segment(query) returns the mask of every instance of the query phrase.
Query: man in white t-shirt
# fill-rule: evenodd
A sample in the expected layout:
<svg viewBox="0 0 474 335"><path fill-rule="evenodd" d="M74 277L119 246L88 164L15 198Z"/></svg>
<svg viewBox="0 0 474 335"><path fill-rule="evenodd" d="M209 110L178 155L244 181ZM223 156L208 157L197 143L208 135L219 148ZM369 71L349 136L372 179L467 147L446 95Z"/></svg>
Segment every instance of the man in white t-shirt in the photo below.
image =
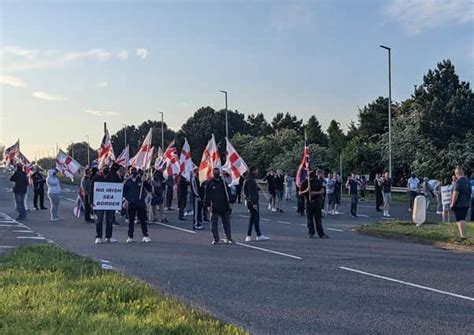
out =
<svg viewBox="0 0 474 335"><path fill-rule="evenodd" d="M414 200L415 198L418 194L420 186L420 181L413 172L407 182L407 187L409 195L409 211L412 211L413 209Z"/></svg>

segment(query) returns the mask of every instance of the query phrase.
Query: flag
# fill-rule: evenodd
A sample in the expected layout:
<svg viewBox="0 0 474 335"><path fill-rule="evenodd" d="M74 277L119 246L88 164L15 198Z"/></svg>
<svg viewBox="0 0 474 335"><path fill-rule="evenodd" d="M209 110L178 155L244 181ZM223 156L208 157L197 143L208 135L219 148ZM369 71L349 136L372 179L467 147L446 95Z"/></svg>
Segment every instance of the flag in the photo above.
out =
<svg viewBox="0 0 474 335"><path fill-rule="evenodd" d="M75 217L80 218L84 212L84 195L82 190L80 190L77 196L76 202L74 208L73 207L73 212Z"/></svg>
<svg viewBox="0 0 474 335"><path fill-rule="evenodd" d="M238 185L240 177L246 172L248 171L248 167L244 160L238 153L228 139L226 139L226 149L227 153L226 162L223 167L223 169L226 169L229 173L232 179L231 185Z"/></svg>
<svg viewBox="0 0 474 335"><path fill-rule="evenodd" d="M310 165L310 158L309 147L305 145L303 156L297 171L295 181L295 183L299 188L303 182L308 178L308 176Z"/></svg>
<svg viewBox="0 0 474 335"><path fill-rule="evenodd" d="M18 152L14 160L14 163L23 165L25 173L28 175L32 174L33 166L31 163L21 151L18 151Z"/></svg>
<svg viewBox="0 0 474 335"><path fill-rule="evenodd" d="M98 150L98 159L99 163L98 168L100 169L104 166L108 166L112 165L112 164L115 159L115 157L108 130L106 129L99 149Z"/></svg>
<svg viewBox="0 0 474 335"><path fill-rule="evenodd" d="M177 153L176 145L174 139L168 146L163 155L161 166L161 170L163 171L163 175L166 179L169 176L171 176L179 174L180 170L180 165Z"/></svg>
<svg viewBox="0 0 474 335"><path fill-rule="evenodd" d="M217 146L214 136L213 134L205 149L199 167L199 177L200 183L211 179L213 174L213 168L221 168L221 163Z"/></svg>
<svg viewBox="0 0 474 335"><path fill-rule="evenodd" d="M164 170L163 155L163 151L161 147L159 147L158 150L157 157L154 164L154 168L157 170L161 170L162 171Z"/></svg>
<svg viewBox="0 0 474 335"><path fill-rule="evenodd" d="M71 178L69 179L73 180L74 175L78 172L81 166L79 163L70 156L65 153L61 150L60 149L56 158L56 168L59 172L65 176Z"/></svg>
<svg viewBox="0 0 474 335"><path fill-rule="evenodd" d="M127 168L129 163L129 146L127 145L123 150L120 155L116 158L115 163L125 168Z"/></svg>
<svg viewBox="0 0 474 335"><path fill-rule="evenodd" d="M192 161L190 149L190 145L185 137L185 142L182 148L179 161L181 174L186 180L190 181L192 175L193 169L195 165Z"/></svg>
<svg viewBox="0 0 474 335"><path fill-rule="evenodd" d="M20 151L19 150L19 139L16 143L9 147L5 149L3 155L5 163L5 165L15 164L14 163L16 158Z"/></svg>
<svg viewBox="0 0 474 335"><path fill-rule="evenodd" d="M152 129L150 129L141 146L136 154L130 161L130 165L144 171L150 167L150 165L153 153L151 144L152 140Z"/></svg>

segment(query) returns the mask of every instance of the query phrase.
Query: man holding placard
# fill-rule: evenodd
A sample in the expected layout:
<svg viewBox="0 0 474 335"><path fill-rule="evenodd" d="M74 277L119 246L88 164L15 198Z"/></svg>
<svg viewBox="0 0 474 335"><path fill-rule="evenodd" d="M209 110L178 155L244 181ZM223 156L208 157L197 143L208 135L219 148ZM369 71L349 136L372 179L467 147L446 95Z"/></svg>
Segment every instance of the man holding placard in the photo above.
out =
<svg viewBox="0 0 474 335"><path fill-rule="evenodd" d="M104 166L99 174L94 177L92 182L93 188L93 208L97 216L96 229L96 236L95 243L98 244L102 243L103 226L104 216L105 218L106 225L105 238L105 243L117 243L116 239L112 237L114 216L115 211L121 209L122 202L123 184L116 182L115 176L111 174L109 166Z"/></svg>

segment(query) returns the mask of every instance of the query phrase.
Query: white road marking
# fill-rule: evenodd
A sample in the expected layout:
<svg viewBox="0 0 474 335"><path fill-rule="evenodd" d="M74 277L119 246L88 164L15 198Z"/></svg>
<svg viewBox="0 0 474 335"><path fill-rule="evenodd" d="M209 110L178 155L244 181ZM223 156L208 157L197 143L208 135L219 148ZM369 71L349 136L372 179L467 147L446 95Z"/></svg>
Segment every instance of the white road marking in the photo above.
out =
<svg viewBox="0 0 474 335"><path fill-rule="evenodd" d="M0 223L17 223L17 221L13 220L0 220Z"/></svg>
<svg viewBox="0 0 474 335"><path fill-rule="evenodd" d="M0 245L0 249L7 249L16 248L14 246Z"/></svg>
<svg viewBox="0 0 474 335"><path fill-rule="evenodd" d="M300 260L302 259L301 257L288 254L280 252L254 246L238 242L235 242L235 244L241 246L250 248L254 249L271 253L279 255L296 259Z"/></svg>
<svg viewBox="0 0 474 335"><path fill-rule="evenodd" d="M74 199L68 198L66 198L64 199L72 202L76 202L76 200Z"/></svg>
<svg viewBox="0 0 474 335"><path fill-rule="evenodd" d="M279 223L290 225L293 224L291 222L283 221L276 221Z"/></svg>
<svg viewBox="0 0 474 335"><path fill-rule="evenodd" d="M260 219L263 221L270 221L270 219L262 218Z"/></svg>
<svg viewBox="0 0 474 335"><path fill-rule="evenodd" d="M181 228L166 224L162 223L155 223L155 224L163 226L174 229L182 231L189 233L196 234L196 232L194 231L189 230Z"/></svg>
<svg viewBox="0 0 474 335"><path fill-rule="evenodd" d="M367 217L365 218L371 217L369 215L359 214L356 215L359 217Z"/></svg>
<svg viewBox="0 0 474 335"><path fill-rule="evenodd" d="M340 232L344 232L344 230L332 228L327 228L327 230L335 231Z"/></svg>
<svg viewBox="0 0 474 335"><path fill-rule="evenodd" d="M381 279L406 285L426 290L455 297L472 301L474 301L474 298L457 294L445 291L432 288L416 284L400 280L387 277L362 271L350 268L344 267L338 267L341 269L361 274Z"/></svg>
<svg viewBox="0 0 474 335"><path fill-rule="evenodd" d="M11 232L18 233L34 233L33 231L29 230L14 230Z"/></svg>
<svg viewBox="0 0 474 335"><path fill-rule="evenodd" d="M20 239L29 239L40 240L44 240L47 238L40 236L18 236L15 238Z"/></svg>
<svg viewBox="0 0 474 335"><path fill-rule="evenodd" d="M20 225L16 224L0 224L0 227L21 227Z"/></svg>

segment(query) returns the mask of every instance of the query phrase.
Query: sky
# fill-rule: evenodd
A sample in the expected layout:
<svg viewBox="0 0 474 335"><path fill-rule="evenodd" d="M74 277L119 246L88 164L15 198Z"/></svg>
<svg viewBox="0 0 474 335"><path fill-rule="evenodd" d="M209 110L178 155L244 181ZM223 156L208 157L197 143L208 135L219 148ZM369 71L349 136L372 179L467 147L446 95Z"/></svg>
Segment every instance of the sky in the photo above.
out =
<svg viewBox="0 0 474 335"><path fill-rule="evenodd" d="M225 1L0 1L0 143L9 146L20 138L22 152L32 160L53 152L56 144L64 150L69 143L90 140L91 147L98 147L103 133L103 121L107 122L110 133L114 133L125 124L139 124L148 119L160 119L159 111L163 112L166 123L175 131L201 106L224 109L224 96L218 90L227 90L229 108L248 115L261 112L270 120L277 112L289 112L305 120L315 114L325 130L333 118L345 129L351 120L357 120L358 109L382 95L388 96L387 52L378 46L382 44L392 47L392 98L397 101L408 98L425 73L443 59L451 59L461 80L472 82L474 75L474 0L439 0Z"/></svg>

